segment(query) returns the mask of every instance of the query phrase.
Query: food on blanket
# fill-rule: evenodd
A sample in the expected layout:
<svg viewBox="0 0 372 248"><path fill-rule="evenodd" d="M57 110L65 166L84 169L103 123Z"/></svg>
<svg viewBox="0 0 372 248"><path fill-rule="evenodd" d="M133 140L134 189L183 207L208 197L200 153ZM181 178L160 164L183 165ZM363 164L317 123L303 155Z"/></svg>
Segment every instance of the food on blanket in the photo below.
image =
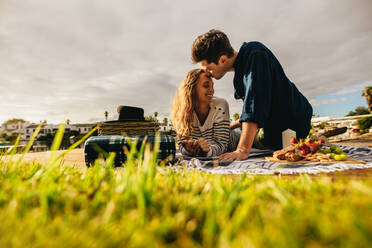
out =
<svg viewBox="0 0 372 248"><path fill-rule="evenodd" d="M322 153L327 154L327 153L331 153L331 149L329 148L325 148L327 149L322 150Z"/></svg>
<svg viewBox="0 0 372 248"><path fill-rule="evenodd" d="M276 151L273 153L273 157L280 160L285 160L285 154L291 152L295 152L296 148L293 146L289 146L281 150Z"/></svg>
<svg viewBox="0 0 372 248"><path fill-rule="evenodd" d="M323 141L322 141L309 138L305 139L300 139L300 141L296 144L294 145L300 150L300 154L303 156L305 156L310 153L316 153L321 147L324 143Z"/></svg>
<svg viewBox="0 0 372 248"><path fill-rule="evenodd" d="M320 139L312 139L310 138L297 140L294 136L290 141L292 145L289 146L281 150L274 152L273 157L280 160L286 160L290 162L298 161L302 159L306 161L313 162L325 162L340 161L344 161L349 160L347 156L340 147L337 147L333 145L328 148L321 150L321 148L324 143L324 141Z"/></svg>
<svg viewBox="0 0 372 248"><path fill-rule="evenodd" d="M347 156L341 148L333 145L329 147L331 148L326 148L322 150L318 151L321 153L329 155L330 157L331 158L339 161L343 161L347 160ZM336 158L337 155L341 155L343 156L338 156L337 159Z"/></svg>
<svg viewBox="0 0 372 248"><path fill-rule="evenodd" d="M296 138L294 137L293 136L290 140L290 143L293 145L297 144L298 142Z"/></svg>
<svg viewBox="0 0 372 248"><path fill-rule="evenodd" d="M300 153L302 156L306 156L309 152L306 150L301 150Z"/></svg>
<svg viewBox="0 0 372 248"><path fill-rule="evenodd" d="M344 153L342 154L338 154L334 156L334 160L339 161L346 161L348 158L346 154Z"/></svg>
<svg viewBox="0 0 372 248"><path fill-rule="evenodd" d="M337 153L338 154L343 152L341 148L334 146L336 145L332 145L331 144L330 149L332 153Z"/></svg>
<svg viewBox="0 0 372 248"><path fill-rule="evenodd" d="M285 160L292 162L298 161L304 158L300 155L294 152L288 152L286 153L285 154Z"/></svg>
<svg viewBox="0 0 372 248"><path fill-rule="evenodd" d="M326 154L317 153L313 154L310 154L304 158L305 161L314 162L329 162L333 161L330 157L330 155Z"/></svg>
<svg viewBox="0 0 372 248"><path fill-rule="evenodd" d="M337 154L342 154L343 152L343 151L340 147L336 147L338 148L335 148L334 153Z"/></svg>

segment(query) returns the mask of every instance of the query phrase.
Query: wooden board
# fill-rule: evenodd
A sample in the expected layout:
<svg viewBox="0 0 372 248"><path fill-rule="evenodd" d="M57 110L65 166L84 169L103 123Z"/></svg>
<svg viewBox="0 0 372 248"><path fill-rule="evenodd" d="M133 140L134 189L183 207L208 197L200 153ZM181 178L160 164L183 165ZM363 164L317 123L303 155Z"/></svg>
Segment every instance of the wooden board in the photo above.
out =
<svg viewBox="0 0 372 248"><path fill-rule="evenodd" d="M266 160L270 162L276 162L292 164L299 164L316 163L326 163L324 164L331 163L338 163L355 164L366 164L366 162L361 160L357 160L352 158L348 158L348 160L344 161L325 161L327 162L319 161L308 161L302 160L294 162L289 161L285 160L280 160L273 157L265 157Z"/></svg>

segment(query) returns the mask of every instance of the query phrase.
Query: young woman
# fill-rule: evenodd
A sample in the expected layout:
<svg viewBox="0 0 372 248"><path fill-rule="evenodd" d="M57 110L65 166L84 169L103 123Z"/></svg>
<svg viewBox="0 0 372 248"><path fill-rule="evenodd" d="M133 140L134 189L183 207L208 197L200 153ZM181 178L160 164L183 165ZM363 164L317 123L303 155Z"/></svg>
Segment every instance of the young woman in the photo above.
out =
<svg viewBox="0 0 372 248"><path fill-rule="evenodd" d="M223 153L235 150L239 139L238 135L230 131L230 120L228 104L225 99L214 97L214 89L213 82L209 74L205 71L201 69L194 69L187 74L181 85L173 102L172 115L172 122L176 129L180 151L183 155L194 156L205 156L209 157L218 156Z"/></svg>

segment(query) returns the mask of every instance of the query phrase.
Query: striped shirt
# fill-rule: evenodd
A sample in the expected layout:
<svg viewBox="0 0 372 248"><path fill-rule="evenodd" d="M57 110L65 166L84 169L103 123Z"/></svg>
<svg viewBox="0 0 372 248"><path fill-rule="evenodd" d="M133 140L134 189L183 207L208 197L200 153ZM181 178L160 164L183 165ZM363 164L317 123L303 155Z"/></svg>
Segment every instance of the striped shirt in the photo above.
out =
<svg viewBox="0 0 372 248"><path fill-rule="evenodd" d="M202 138L208 142L210 146L210 150L206 156L209 157L218 156L223 153L233 150L237 143L236 139L231 133L229 125L230 125L230 120L229 107L227 102L225 99L214 97L210 105L210 109L207 118L202 126L200 123L197 115L194 110L193 117L193 121L192 126L193 130L190 136L194 140ZM193 155L186 150L181 143L182 138L178 140L178 143L181 154L191 156Z"/></svg>

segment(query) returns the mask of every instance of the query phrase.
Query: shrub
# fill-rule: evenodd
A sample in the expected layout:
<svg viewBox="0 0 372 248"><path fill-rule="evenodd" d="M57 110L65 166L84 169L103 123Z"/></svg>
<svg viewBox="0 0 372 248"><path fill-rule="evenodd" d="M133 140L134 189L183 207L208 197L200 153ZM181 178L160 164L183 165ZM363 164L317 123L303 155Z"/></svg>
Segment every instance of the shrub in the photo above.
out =
<svg viewBox="0 0 372 248"><path fill-rule="evenodd" d="M327 123L326 122L322 122L319 126L320 129L324 129Z"/></svg>
<svg viewBox="0 0 372 248"><path fill-rule="evenodd" d="M358 127L362 130L367 129L369 129L372 125L372 117L363 117L365 118L358 119L357 122Z"/></svg>

